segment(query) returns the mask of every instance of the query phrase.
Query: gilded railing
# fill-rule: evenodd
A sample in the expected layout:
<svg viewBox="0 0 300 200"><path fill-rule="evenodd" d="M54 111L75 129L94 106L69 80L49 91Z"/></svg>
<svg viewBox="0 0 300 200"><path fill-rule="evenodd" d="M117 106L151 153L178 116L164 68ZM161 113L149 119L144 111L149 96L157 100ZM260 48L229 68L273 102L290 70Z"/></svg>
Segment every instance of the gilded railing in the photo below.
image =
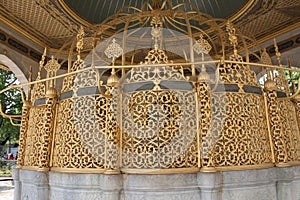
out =
<svg viewBox="0 0 300 200"><path fill-rule="evenodd" d="M283 70L300 73L299 69L271 65L271 60L265 51L261 53L260 63L251 63L238 54L238 38L234 27L228 22L226 29L230 43L220 59L205 60L212 47L202 34L197 41L190 40L192 59L174 63L168 60L167 52L160 48L161 30L162 23L156 15L151 22L151 34L154 41L154 47L140 64L116 64L116 59L125 53L114 39L104 52L112 60L110 65L97 65L92 62L89 66L85 65L80 55L83 45L83 29L77 34L76 60L71 60L68 72L61 75L55 75L60 66L54 56L44 65L45 53L40 63L40 68L36 81L11 87L0 92L24 86L30 86L29 94L23 109L18 160L18 167L23 169L80 173L139 173L144 174L205 172L210 171L237 170L300 165L299 104L299 85L297 91L295 84L291 95ZM47 78L41 79L41 71L44 67L47 71ZM257 72L263 77L263 87L258 83ZM199 54L201 61L194 61L194 51ZM63 78L59 92L56 80ZM280 55L277 48L275 49L280 64Z"/></svg>
<svg viewBox="0 0 300 200"><path fill-rule="evenodd" d="M34 101L32 106L24 105L20 139L18 166L25 169L40 170L48 170L81 173L116 173L120 172L129 173L167 173L226 170L253 169L271 167L275 165L279 167L299 164L299 102L295 99L279 99L277 90L262 90L259 85L243 84L228 82L218 86L213 90L214 84L195 83L181 79L181 89L171 88L155 88L155 82L151 89L130 90L130 85L137 82L127 82L125 88L116 89L113 97L103 96L98 89L94 69L86 70L84 77L79 76L74 79L73 86L78 85L80 77L95 83L91 85L82 85L76 89L72 88L63 92L52 100L43 95ZM166 74L168 70L175 71L171 63L169 67L163 65L160 67ZM168 84L171 80L165 79L159 85ZM222 61L227 66L236 63L229 61ZM222 77L222 66L220 64L220 80ZM156 67L149 65L148 70ZM136 70L132 75L140 73Z"/></svg>

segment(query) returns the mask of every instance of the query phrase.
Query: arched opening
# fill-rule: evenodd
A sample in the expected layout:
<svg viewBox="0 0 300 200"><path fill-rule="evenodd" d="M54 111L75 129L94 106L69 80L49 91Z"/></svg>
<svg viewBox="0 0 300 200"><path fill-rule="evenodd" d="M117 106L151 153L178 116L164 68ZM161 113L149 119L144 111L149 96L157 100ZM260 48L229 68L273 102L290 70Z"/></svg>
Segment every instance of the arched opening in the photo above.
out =
<svg viewBox="0 0 300 200"><path fill-rule="evenodd" d="M17 156L18 152L18 147L20 128L20 120L19 116L21 115L23 102L21 96L21 91L17 89L13 89L4 92L0 94L0 107L1 111L0 120L0 154L1 158L0 169L3 174L7 175L11 175L11 169L16 163ZM10 59L5 55L0 55L0 91L15 85L28 82L24 74L16 64ZM15 117L7 117L9 116L17 116ZM25 88L22 90L28 90Z"/></svg>

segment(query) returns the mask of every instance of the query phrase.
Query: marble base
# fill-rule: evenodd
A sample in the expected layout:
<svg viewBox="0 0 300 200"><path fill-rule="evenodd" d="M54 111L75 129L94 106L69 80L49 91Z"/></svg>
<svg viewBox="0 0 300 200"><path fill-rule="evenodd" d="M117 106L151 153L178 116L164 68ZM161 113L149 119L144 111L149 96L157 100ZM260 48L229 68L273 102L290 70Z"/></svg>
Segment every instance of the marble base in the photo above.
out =
<svg viewBox="0 0 300 200"><path fill-rule="evenodd" d="M181 174L155 175L143 175L125 174L115 175L93 174L79 174L51 172L40 172L18 169L14 169L15 193L15 200L114 200L186 200L253 200L300 200L300 165L295 167L263 169L259 170L232 171L224 172Z"/></svg>

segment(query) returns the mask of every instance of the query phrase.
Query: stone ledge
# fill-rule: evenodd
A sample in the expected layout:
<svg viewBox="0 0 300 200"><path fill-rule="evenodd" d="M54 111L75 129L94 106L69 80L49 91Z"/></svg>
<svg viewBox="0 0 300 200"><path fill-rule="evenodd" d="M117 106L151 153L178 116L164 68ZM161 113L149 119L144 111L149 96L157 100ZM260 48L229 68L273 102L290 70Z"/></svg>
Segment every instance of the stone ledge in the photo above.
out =
<svg viewBox="0 0 300 200"><path fill-rule="evenodd" d="M194 199L201 200L239 200L300 200L300 166L283 168L274 168L255 170L233 171L219 172L182 174L148 175L126 174L111 175L103 174L78 174L54 172L39 172L20 169L16 169L15 176L18 188L15 200L25 199L36 200L87 200L104 200L108 199L113 200L118 200L122 199L131 200L163 200L167 199L186 200Z"/></svg>

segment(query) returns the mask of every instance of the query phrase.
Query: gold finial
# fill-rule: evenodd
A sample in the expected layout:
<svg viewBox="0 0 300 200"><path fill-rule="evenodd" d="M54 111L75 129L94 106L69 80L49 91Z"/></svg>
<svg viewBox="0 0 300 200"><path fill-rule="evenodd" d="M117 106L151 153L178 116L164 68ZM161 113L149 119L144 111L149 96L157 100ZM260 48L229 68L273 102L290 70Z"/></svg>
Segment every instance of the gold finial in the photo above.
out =
<svg viewBox="0 0 300 200"><path fill-rule="evenodd" d="M236 29L234 28L232 23L228 20L227 24L226 25L226 31L228 32L230 44L233 45L234 51L234 55L237 55L237 50L236 48L238 44L236 33Z"/></svg>
<svg viewBox="0 0 300 200"><path fill-rule="evenodd" d="M121 46L117 43L115 38L113 38L112 41L112 43L108 46L104 52L105 54L108 58L112 58L112 65L114 65L116 58L117 58L123 54L123 50Z"/></svg>
<svg viewBox="0 0 300 200"><path fill-rule="evenodd" d="M201 54L202 58L202 61L204 61L204 54L209 54L212 48L208 41L204 39L202 34L198 37L200 37L193 46L194 51L198 54ZM206 69L204 64L202 64L201 68L201 72L198 78L198 81L201 82L205 82L210 80L210 76L209 75L206 71Z"/></svg>
<svg viewBox="0 0 300 200"><path fill-rule="evenodd" d="M39 69L38 73L37 78L36 80L40 80L41 76L40 78L41 74L41 71L44 65L45 59L46 57L47 47L45 47L44 52L41 59L39 63Z"/></svg>
<svg viewBox="0 0 300 200"><path fill-rule="evenodd" d="M28 89L27 101L30 101L31 97L31 95L32 85L30 85L29 84ZM33 75L32 70L32 66L30 66L29 77L28 78L29 82L32 82L32 73Z"/></svg>
<svg viewBox="0 0 300 200"><path fill-rule="evenodd" d="M150 25L152 26L151 34L153 39L154 39L154 49L157 50L158 50L159 46L158 48L158 40L161 38L162 32L161 28L162 24L162 23L159 16L154 16L151 21Z"/></svg>
<svg viewBox="0 0 300 200"><path fill-rule="evenodd" d="M276 84L274 80L273 72L270 68L266 68L266 79L264 85L264 89L267 91L272 91L276 89ZM271 65L272 65L272 62L270 57L266 50L266 48L263 48L263 53L262 51L261 57L260 59L262 64Z"/></svg>
<svg viewBox="0 0 300 200"><path fill-rule="evenodd" d="M272 62L270 57L266 50L266 48L263 48L263 53L262 51L261 58L260 59L262 64L268 65L272 65Z"/></svg>
<svg viewBox="0 0 300 200"><path fill-rule="evenodd" d="M281 54L278 49L278 44L277 46L276 38L274 38L274 45L277 59L279 67L280 65L281 67Z"/></svg>
<svg viewBox="0 0 300 200"><path fill-rule="evenodd" d="M61 66L58 62L54 57L53 55L52 55L50 60L49 60L45 66L45 70L47 71L47 77L51 77L50 78L55 76L57 71L59 70ZM52 79L51 81L50 79L50 83L49 87L54 87L55 85L54 79Z"/></svg>
<svg viewBox="0 0 300 200"><path fill-rule="evenodd" d="M60 66L60 65L57 60L58 59L55 59L53 55L52 55L50 60L49 60L45 66L45 70L49 73L51 73L49 77L51 77L55 74L52 74L56 72L59 70Z"/></svg>
<svg viewBox="0 0 300 200"><path fill-rule="evenodd" d="M47 47L45 47L44 50L42 57L39 63L39 71L41 71L43 67L45 61L47 49Z"/></svg>
<svg viewBox="0 0 300 200"><path fill-rule="evenodd" d="M289 95L290 92L288 83L282 66L281 63L281 53L279 51L277 43L275 37L274 39L274 45L277 59L278 63L278 66L281 68L278 70L278 74L276 78L275 77L276 81L276 82L280 89L284 91L287 94L285 95Z"/></svg>
<svg viewBox="0 0 300 200"><path fill-rule="evenodd" d="M76 49L78 53L79 57L80 56L80 52L83 48L83 38L85 34L84 31L83 26L80 26L80 28L77 35L77 40Z"/></svg>
<svg viewBox="0 0 300 200"><path fill-rule="evenodd" d="M276 89L276 84L272 77L271 76L271 72L269 69L267 72L267 76L265 81L264 84L264 89L267 91L272 91Z"/></svg>
<svg viewBox="0 0 300 200"><path fill-rule="evenodd" d="M123 54L123 50L121 46L117 43L116 42L115 38L113 38L111 43L104 52L105 54L108 58L112 58L112 64L114 67L114 65L116 59L117 58ZM116 85L119 81L119 79L115 72L115 68L112 68L111 74L108 78L107 83L107 85L112 87Z"/></svg>
<svg viewBox="0 0 300 200"><path fill-rule="evenodd" d="M83 48L83 40L84 34L85 36L84 30L82 26L80 26L80 30L79 28L76 38L77 37L76 49L77 53L77 60L75 61L71 67L72 68L68 68L68 72L74 71L78 71L77 70L82 68L84 63L80 56L80 53Z"/></svg>
<svg viewBox="0 0 300 200"><path fill-rule="evenodd" d="M200 37L193 46L194 51L199 55L200 54L209 54L210 50L211 52L212 47L207 40L204 39L202 34L200 34L200 36L198 37Z"/></svg>
<svg viewBox="0 0 300 200"><path fill-rule="evenodd" d="M112 87L116 85L119 81L119 77L116 75L115 70L116 69L112 68L111 75L109 76L107 80L107 84L108 86L112 86Z"/></svg>
<svg viewBox="0 0 300 200"><path fill-rule="evenodd" d="M162 23L160 17L157 15L152 18L151 23L152 28L151 32L152 38L154 41L154 49L150 50L145 58L145 64L152 64L169 63L168 58L168 57L165 52L165 51L159 48L158 42L162 35ZM141 63L143 63L142 61Z"/></svg>

